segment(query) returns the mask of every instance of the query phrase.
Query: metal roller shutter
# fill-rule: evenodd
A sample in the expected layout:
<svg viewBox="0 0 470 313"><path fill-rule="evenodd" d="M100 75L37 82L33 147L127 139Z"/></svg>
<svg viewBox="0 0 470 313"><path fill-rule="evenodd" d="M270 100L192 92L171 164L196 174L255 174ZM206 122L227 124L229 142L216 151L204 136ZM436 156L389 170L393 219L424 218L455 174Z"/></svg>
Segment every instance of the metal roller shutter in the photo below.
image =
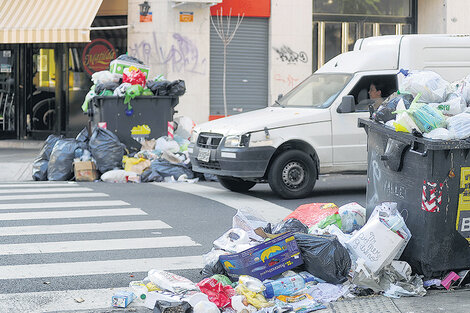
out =
<svg viewBox="0 0 470 313"><path fill-rule="evenodd" d="M227 48L226 88L227 108L227 114L232 115L265 107L268 105L268 18L245 17L237 31L233 39ZM224 115L223 94L222 86L223 74L223 46L222 42L211 23L210 72L210 115ZM231 17L231 30L236 25L237 17ZM227 26L227 19L224 17L224 25ZM217 25L216 21L217 17L214 15L214 21Z"/></svg>

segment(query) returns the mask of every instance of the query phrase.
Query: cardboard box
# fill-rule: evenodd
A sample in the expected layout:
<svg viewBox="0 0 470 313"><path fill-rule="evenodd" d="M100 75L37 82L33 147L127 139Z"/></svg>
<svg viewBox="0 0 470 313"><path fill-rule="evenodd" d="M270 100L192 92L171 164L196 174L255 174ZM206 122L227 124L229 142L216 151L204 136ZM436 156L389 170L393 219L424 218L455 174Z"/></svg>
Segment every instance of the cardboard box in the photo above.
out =
<svg viewBox="0 0 470 313"><path fill-rule="evenodd" d="M112 306L114 307L125 308L135 299L135 295L131 292L125 291L117 291L112 297Z"/></svg>
<svg viewBox="0 0 470 313"><path fill-rule="evenodd" d="M150 68L147 66L141 64L128 62L126 61L116 59L110 62L110 72L116 74L120 74L121 78L125 68L129 68L129 67L133 66L141 70L144 74L147 80L149 74Z"/></svg>
<svg viewBox="0 0 470 313"><path fill-rule="evenodd" d="M219 260L222 264L228 273L235 276L240 275L249 275L262 280L272 277L293 268L303 264L302 258L296 242L293 233L289 232L278 236L275 238L260 244L254 247L235 254L227 255L220 255Z"/></svg>
<svg viewBox="0 0 470 313"><path fill-rule="evenodd" d="M79 162L74 162L74 168L75 180L78 181L94 181L98 179L98 174L97 172L95 163L91 161L77 161Z"/></svg>

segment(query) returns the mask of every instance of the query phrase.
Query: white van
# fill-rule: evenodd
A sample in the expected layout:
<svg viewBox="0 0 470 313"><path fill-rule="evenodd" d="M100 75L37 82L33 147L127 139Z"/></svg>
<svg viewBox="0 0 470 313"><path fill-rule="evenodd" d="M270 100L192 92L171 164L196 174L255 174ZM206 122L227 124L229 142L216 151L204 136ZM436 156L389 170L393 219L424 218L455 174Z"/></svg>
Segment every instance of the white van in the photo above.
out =
<svg viewBox="0 0 470 313"><path fill-rule="evenodd" d="M232 191L247 191L257 183L268 182L272 190L284 198L303 198L311 193L319 174L367 171L366 135L363 129L357 127L357 118L369 118L368 105L362 107L363 99L367 99L370 83L385 85L382 98L397 90L402 75L397 75L400 69L424 69L436 71L446 80L451 81L463 78L470 73L470 37L459 35L444 35L408 35L373 37L357 40L353 51L338 55L276 102L273 106L204 123L195 127L189 148L191 162L194 171L216 175L223 186Z"/></svg>

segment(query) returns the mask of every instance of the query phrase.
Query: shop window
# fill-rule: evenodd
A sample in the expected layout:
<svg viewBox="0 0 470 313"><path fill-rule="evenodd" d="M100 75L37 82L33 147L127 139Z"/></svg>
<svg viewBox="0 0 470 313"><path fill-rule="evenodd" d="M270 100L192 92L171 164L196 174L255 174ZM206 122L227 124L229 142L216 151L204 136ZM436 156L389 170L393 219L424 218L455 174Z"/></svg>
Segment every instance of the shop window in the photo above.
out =
<svg viewBox="0 0 470 313"><path fill-rule="evenodd" d="M365 1L343 0L315 0L313 3L313 10L315 14L327 14L348 15L353 14L377 16L407 17L411 16L411 6L412 0L383 0Z"/></svg>

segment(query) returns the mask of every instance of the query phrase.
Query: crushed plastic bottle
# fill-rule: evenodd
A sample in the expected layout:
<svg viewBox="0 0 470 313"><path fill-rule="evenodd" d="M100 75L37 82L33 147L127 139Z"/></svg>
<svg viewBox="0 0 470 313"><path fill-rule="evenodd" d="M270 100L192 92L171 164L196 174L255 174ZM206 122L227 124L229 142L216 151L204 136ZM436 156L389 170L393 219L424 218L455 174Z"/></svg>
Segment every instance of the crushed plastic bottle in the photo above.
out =
<svg viewBox="0 0 470 313"><path fill-rule="evenodd" d="M148 290L148 289L143 281L131 281L129 284L129 286L138 299L145 300L147 296Z"/></svg>
<svg viewBox="0 0 470 313"><path fill-rule="evenodd" d="M266 290L263 292L266 298L271 298L276 297L282 295L289 296L302 289L310 282L315 282L315 277L308 272L304 272L297 273L297 275L281 278L271 282L264 283Z"/></svg>

